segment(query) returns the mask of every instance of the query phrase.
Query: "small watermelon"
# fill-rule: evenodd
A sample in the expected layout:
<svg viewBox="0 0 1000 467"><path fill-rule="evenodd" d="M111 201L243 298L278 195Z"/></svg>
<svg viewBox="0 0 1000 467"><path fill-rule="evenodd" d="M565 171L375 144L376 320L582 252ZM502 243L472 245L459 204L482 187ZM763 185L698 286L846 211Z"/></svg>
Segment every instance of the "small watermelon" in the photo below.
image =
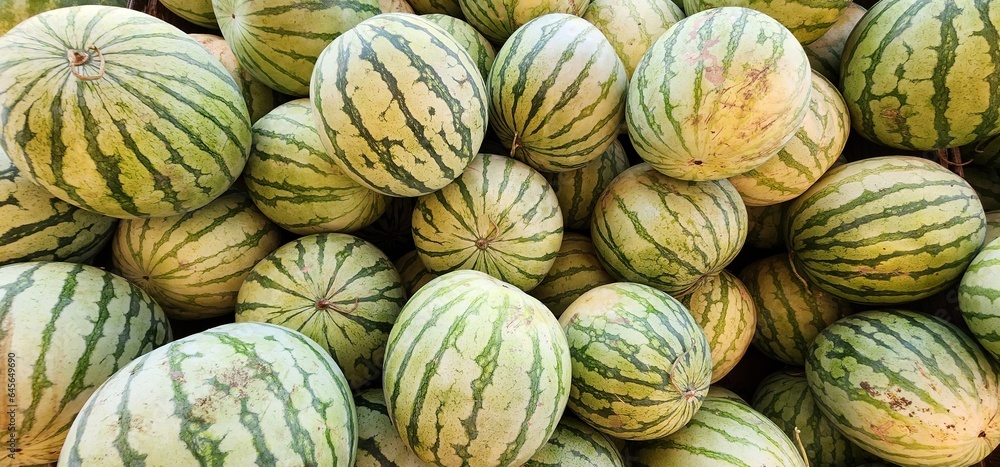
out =
<svg viewBox="0 0 1000 467"><path fill-rule="evenodd" d="M742 358L754 339L757 316L756 305L747 288L738 277L724 270L719 273L705 276L691 288L675 297L686 307L706 334L711 352L713 365L711 383L717 382L732 370Z"/></svg>

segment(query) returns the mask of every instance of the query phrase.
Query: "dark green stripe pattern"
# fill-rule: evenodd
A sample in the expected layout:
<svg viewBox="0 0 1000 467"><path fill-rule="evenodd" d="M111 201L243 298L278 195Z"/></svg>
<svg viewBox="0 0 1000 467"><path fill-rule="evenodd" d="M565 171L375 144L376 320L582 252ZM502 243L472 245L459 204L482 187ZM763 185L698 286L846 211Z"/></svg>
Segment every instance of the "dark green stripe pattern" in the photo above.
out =
<svg viewBox="0 0 1000 467"><path fill-rule="evenodd" d="M717 274L709 274L697 282L695 286L681 294L675 296L689 311L706 334L711 352L713 365L711 383L718 381L731 371L742 358L755 336L755 328L757 321L757 308L746 286L734 275L728 271L724 270Z"/></svg>
<svg viewBox="0 0 1000 467"><path fill-rule="evenodd" d="M525 463L523 467L626 467L621 453L608 437L571 415L567 414L563 418L546 444L529 460Z"/></svg>
<svg viewBox="0 0 1000 467"><path fill-rule="evenodd" d="M878 2L864 16L850 35L843 52L840 87L848 104L854 129L864 137L881 144L901 149L929 150L959 146L985 138L1000 131L1000 22L999 5L988 0L887 0Z"/></svg>
<svg viewBox="0 0 1000 467"><path fill-rule="evenodd" d="M564 411L569 393L571 370L566 337L558 322L542 304L519 289L478 271L455 271L433 280L421 289L407 302L390 334L386 352L383 386L389 415L405 443L424 461L447 467L474 465L520 466L541 448L553 433Z"/></svg>
<svg viewBox="0 0 1000 467"><path fill-rule="evenodd" d="M306 236L283 245L254 266L240 288L236 303L236 322L267 322L299 331L318 343L331 354L354 389L360 388L381 376L386 341L395 320L405 302L406 293L395 267L384 254L368 242L347 234L332 233Z"/></svg>
<svg viewBox="0 0 1000 467"><path fill-rule="evenodd" d="M1000 240L994 239L981 250L965 272L958 287L958 297L961 313L972 334L983 347L995 357L1000 358L1000 298Z"/></svg>
<svg viewBox="0 0 1000 467"><path fill-rule="evenodd" d="M440 26L455 38L460 44L464 46L479 69L481 76L485 79L488 75L495 59L496 51L492 44L470 24L454 16L443 14L427 14L422 17Z"/></svg>
<svg viewBox="0 0 1000 467"><path fill-rule="evenodd" d="M0 36L12 28L30 17L49 10L77 5L86 5L90 4L123 7L127 6L126 0L4 0L0 5Z"/></svg>
<svg viewBox="0 0 1000 467"><path fill-rule="evenodd" d="M622 282L595 287L581 296L559 318L567 337L573 369L573 379L568 406L577 416L599 430L616 438L628 440L646 440L664 437L682 428L699 409L708 391L712 372L712 358L706 335L693 317L681 303L664 292L641 284Z"/></svg>
<svg viewBox="0 0 1000 467"><path fill-rule="evenodd" d="M238 86L219 60L179 29L151 16L124 8L85 6L47 12L26 21L0 39L0 126L3 132L0 144L23 174L65 201L109 216L123 218L158 217L179 214L203 206L229 188L244 167L251 143L249 113ZM77 50L84 65L71 67L66 53ZM93 80L86 81L74 76L70 69Z"/></svg>
<svg viewBox="0 0 1000 467"><path fill-rule="evenodd" d="M416 250L412 250L402 256L394 263L408 296L412 296L417 291L439 275L430 273L423 264Z"/></svg>
<svg viewBox="0 0 1000 467"><path fill-rule="evenodd" d="M319 57L311 83L310 99L315 111L315 118L324 146L347 174L363 185L389 196L414 197L437 191L458 177L476 155L484 137L487 123L487 99L484 81L468 51L440 26L415 14L387 13L364 21L332 42Z"/></svg>
<svg viewBox="0 0 1000 467"><path fill-rule="evenodd" d="M614 282L613 278L603 269L597 256L592 243L587 236L577 233L564 233L561 246L553 265L541 283L530 291L531 295L540 300L558 318L567 307L583 294L594 287Z"/></svg>
<svg viewBox="0 0 1000 467"><path fill-rule="evenodd" d="M902 465L937 466L965 466L977 464L988 455L1000 441L997 363L987 357L973 339L950 323L930 315L900 310L875 310L851 315L828 327L817 337L807 357L805 369L809 388L823 414L855 444L887 461Z"/></svg>
<svg viewBox="0 0 1000 467"><path fill-rule="evenodd" d="M237 323L223 325L198 333L157 349L125 366L95 392L74 422L59 460L59 465L133 466L138 464L223 466L228 465L315 465L346 467L354 466L358 422L352 395L344 375L323 348L299 332L264 323Z"/></svg>
<svg viewBox="0 0 1000 467"><path fill-rule="evenodd" d="M602 154L579 169L555 173L546 174L547 179L556 193L563 216L565 228L583 231L589 231L591 218L599 197L616 176L625 170L630 166L627 155L621 143L616 139Z"/></svg>
<svg viewBox="0 0 1000 467"><path fill-rule="evenodd" d="M6 366L14 370L15 400L12 405L6 395L0 401L0 407L16 424L16 431L10 432L4 423L3 439L14 440L19 451L14 459L16 465L46 464L56 461L71 424L92 393L114 373L134 359L170 341L172 337L170 326L162 309L142 290L120 277L90 266L56 262L28 262L0 267L0 343L5 357L14 356L14 364Z"/></svg>
<svg viewBox="0 0 1000 467"><path fill-rule="evenodd" d="M218 28L211 0L167 0L160 3L181 18L197 25L212 29Z"/></svg>
<svg viewBox="0 0 1000 467"><path fill-rule="evenodd" d="M805 193L788 205L783 231L797 271L822 290L851 301L874 304L904 303L932 295L952 285L961 275L982 245L985 237L985 214L978 196L965 180L934 162L910 156L883 156L854 162L832 169Z"/></svg>
<svg viewBox="0 0 1000 467"><path fill-rule="evenodd" d="M745 467L777 466L786 467L806 467L805 463L795 445L774 423L741 400L724 395L710 395L689 423L677 433L662 439L631 445L632 467L670 467L703 465Z"/></svg>
<svg viewBox="0 0 1000 467"><path fill-rule="evenodd" d="M547 14L560 13L580 16L589 2L577 0L545 0L525 2L518 0L457 0L465 19L481 33L495 44L504 44L514 32L528 22L532 20Z"/></svg>
<svg viewBox="0 0 1000 467"><path fill-rule="evenodd" d="M432 465L424 462L406 446L390 419L386 406L382 388L364 390L356 395L354 400L358 416L358 432L359 438L355 467L419 467Z"/></svg>

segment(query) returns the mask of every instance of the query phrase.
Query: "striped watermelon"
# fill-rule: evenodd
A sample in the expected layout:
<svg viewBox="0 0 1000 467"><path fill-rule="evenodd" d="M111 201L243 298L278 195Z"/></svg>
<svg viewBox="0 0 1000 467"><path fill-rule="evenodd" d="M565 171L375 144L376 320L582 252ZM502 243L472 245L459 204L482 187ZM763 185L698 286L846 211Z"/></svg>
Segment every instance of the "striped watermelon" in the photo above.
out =
<svg viewBox="0 0 1000 467"><path fill-rule="evenodd" d="M407 302L393 327L386 350L383 384L389 416L404 441L422 460L442 466L475 465L516 466L524 463L546 443L561 418L569 395L571 368L566 337L555 318L542 304L513 286L480 272L465 270L446 274L430 282Z"/></svg>
<svg viewBox="0 0 1000 467"><path fill-rule="evenodd" d="M597 256L592 242L587 236L577 233L564 233L560 249L552 266L540 284L531 290L530 294L539 300L558 318L568 306L584 293L594 287L614 282L613 278L603 269Z"/></svg>
<svg viewBox="0 0 1000 467"><path fill-rule="evenodd" d="M380 13L404 13L415 14L415 12L410 4L405 0L379 0Z"/></svg>
<svg viewBox="0 0 1000 467"><path fill-rule="evenodd" d="M617 136L624 117L625 94L628 84L624 68L613 47L598 29L584 19L570 14L553 13L531 20L513 34L498 52L487 81L490 98L489 124L511 155L541 171L558 172L581 168L604 152Z"/></svg>
<svg viewBox="0 0 1000 467"><path fill-rule="evenodd" d="M810 350L805 366L808 385L821 411L849 439L862 448L890 462L911 466L966 466L978 463L1000 442L1000 400L996 363L987 357L974 341L953 325L934 316L899 310L876 310L854 314L828 327L818 336Z"/></svg>
<svg viewBox="0 0 1000 467"><path fill-rule="evenodd" d="M566 309L559 321L566 333L572 365L573 375L568 407L583 420L600 431L624 440L646 440L664 437L682 428L699 409L707 392L712 374L712 357L705 334L682 304L666 293L642 284L622 282L596 287L585 293Z"/></svg>
<svg viewBox="0 0 1000 467"><path fill-rule="evenodd" d="M314 119L325 147L347 174L363 185L390 196L413 197L437 191L458 177L476 155L484 137L487 117L487 99L485 85L475 63L462 45L436 23L414 15L393 13L383 14L365 21L333 41L320 56L313 75L310 99L315 111Z"/></svg>
<svg viewBox="0 0 1000 467"><path fill-rule="evenodd" d="M811 90L811 76L807 58L801 46L786 28L763 13L740 7L721 7L690 15L660 36L638 64L629 86L626 110L628 130L633 145L640 156L666 175L685 180L711 180L732 177L763 164L794 136L808 112Z"/></svg>
<svg viewBox="0 0 1000 467"><path fill-rule="evenodd" d="M297 332L282 327L260 323L238 323L219 326L181 339L140 357L118 371L91 396L72 425L58 465L134 465L138 461L154 465L304 465L346 467L354 465L358 437L356 412L348 385L338 366L319 345Z"/></svg>
<svg viewBox="0 0 1000 467"><path fill-rule="evenodd" d="M982 0L887 0L879 2L868 11L853 30L844 48L840 73L840 87L850 110L853 127L862 136L883 145L909 150L930 150L964 145L1000 132L1000 15L996 11L998 6Z"/></svg>
<svg viewBox="0 0 1000 467"><path fill-rule="evenodd" d="M740 276L755 304L757 312L756 331L753 341L755 347L769 357L786 364L799 366L803 365L811 343L820 332L835 321L851 313L852 308L849 302L815 287L802 276L788 254L779 254L758 260L748 265L740 272Z"/></svg>
<svg viewBox="0 0 1000 467"><path fill-rule="evenodd" d="M962 148L962 154L972 159L975 164L988 167L1000 168L1000 134L996 136L974 143Z"/></svg>
<svg viewBox="0 0 1000 467"><path fill-rule="evenodd" d="M622 61L626 72L626 78L630 80L640 59L652 45L669 27L683 19L685 15L681 8L671 0L591 0L582 17L597 27L606 37Z"/></svg>
<svg viewBox="0 0 1000 467"><path fill-rule="evenodd" d="M542 467L546 466L565 467L625 467L625 462L619 450L608 437L585 423L571 416L567 415L562 419L548 442L529 460L523 466L527 467Z"/></svg>
<svg viewBox="0 0 1000 467"><path fill-rule="evenodd" d="M358 443L355 467L418 467L431 465L425 463L408 448L393 425L387 411L384 395L381 388L365 390L357 394L354 399L358 418Z"/></svg>
<svg viewBox="0 0 1000 467"><path fill-rule="evenodd" d="M987 222L986 229L986 236L984 241L984 245L987 245L997 238L1000 238L1000 210L996 211L992 211L984 213Z"/></svg>
<svg viewBox="0 0 1000 467"><path fill-rule="evenodd" d="M1000 320L1000 241L992 241L979 252L962 277L958 290L959 307L962 315L972 334L985 349L995 357L1000 356L1000 336L997 331Z"/></svg>
<svg viewBox="0 0 1000 467"><path fill-rule="evenodd" d="M318 58L330 42L363 21L381 13L378 0L315 0L297 1L275 0L212 0L219 28L240 63L256 78L277 91L293 96L306 96L310 94L310 81Z"/></svg>
<svg viewBox="0 0 1000 467"><path fill-rule="evenodd" d="M123 7L127 7L127 0L61 0L49 1L27 0L1 0L0 5L0 36L15 26L33 16L49 10L79 5L87 5L91 4Z"/></svg>
<svg viewBox="0 0 1000 467"><path fill-rule="evenodd" d="M852 0L825 0L821 1L805 0L788 0L780 2L773 2L769 0L684 0L684 9L689 16L704 10L720 7L742 7L749 8L762 12L775 19L788 29L801 44L808 44L818 39L833 27Z"/></svg>
<svg viewBox="0 0 1000 467"><path fill-rule="evenodd" d="M867 10L862 6L854 2L850 2L835 23L821 37L803 47L807 56L813 71L819 73L833 83L838 83L841 59L848 37Z"/></svg>
<svg viewBox="0 0 1000 467"><path fill-rule="evenodd" d="M844 149L850 132L850 118L844 101L837 88L815 71L812 75L812 89L809 109L803 122L793 138L768 161L754 169L730 178L746 204L755 206L775 204L790 200L802 194L828 170Z"/></svg>
<svg viewBox="0 0 1000 467"><path fill-rule="evenodd" d="M901 303L926 297L945 289L958 279L982 244L985 236L985 221L983 208L971 186L963 179L934 162L910 156L883 156L854 162L835 168L788 206L784 227L785 237L798 271L821 289L848 300L865 303Z"/></svg>
<svg viewBox="0 0 1000 467"><path fill-rule="evenodd" d="M282 326L299 331L318 343L333 356L353 389L357 389L378 378L381 373L386 340L396 318L405 302L406 293L394 266L384 254L369 243L347 234L331 233L306 236L281 246L253 267L239 291L236 306L236 322L264 322Z"/></svg>
<svg viewBox="0 0 1000 467"><path fill-rule="evenodd" d="M129 218L169 216L196 209L222 194L232 184L245 165L251 142L250 125L246 104L234 80L216 58L179 29L149 15L122 8L97 6L82 6L56 10L37 15L0 37L0 127L3 132L0 144L23 175L69 203L113 217Z"/></svg>
<svg viewBox="0 0 1000 467"><path fill-rule="evenodd" d="M459 18L463 16L461 7L458 0L409 0L409 2L417 14L443 14L454 17Z"/></svg>
<svg viewBox="0 0 1000 467"><path fill-rule="evenodd" d="M217 199L203 208L177 216L137 220L125 220L120 223L112 245L112 261L120 274L150 293L172 319L201 319L224 315L233 311L241 285L255 264L281 244L280 230L255 208L248 195L234 191Z"/></svg>
<svg viewBox="0 0 1000 467"><path fill-rule="evenodd" d="M55 262L29 262L0 267L0 346L7 358L8 382L6 395L0 401L5 423L1 432L5 447L0 465L33 465L53 462L58 458L71 423L97 387L128 362L170 341L171 329L162 310L149 295L120 277L89 266Z"/></svg>
<svg viewBox="0 0 1000 467"><path fill-rule="evenodd" d="M399 258L394 264L404 288L408 296L412 296L418 290L435 278L439 277L439 275L429 272L423 264L416 250L412 250Z"/></svg>
<svg viewBox="0 0 1000 467"><path fill-rule="evenodd" d="M783 217L788 203L781 203L767 206L747 206L748 220L748 233L746 245L759 249L775 249L784 247L780 224Z"/></svg>
<svg viewBox="0 0 1000 467"><path fill-rule="evenodd" d="M546 174L547 179L554 190L558 199L566 228L585 231L589 230L591 218L599 197L615 177L630 166L628 158L621 143L616 139L602 154L581 168L569 171Z"/></svg>
<svg viewBox="0 0 1000 467"><path fill-rule="evenodd" d="M739 252L747 235L747 219L746 208L732 184L725 180L698 182L676 180L666 176L644 163L622 172L602 194L595 209L591 225L591 237L603 266L615 278L654 286L669 293L680 292L690 287L702 277L722 270Z"/></svg>
<svg viewBox="0 0 1000 467"><path fill-rule="evenodd" d="M755 303L745 285L732 273L724 270L716 274L706 275L691 288L676 297L692 315L706 335L712 355L712 368L711 383L717 382L730 372L742 358L754 338L757 315Z"/></svg>
<svg viewBox="0 0 1000 467"><path fill-rule="evenodd" d="M21 175L2 149L0 149L0 217L6 221L0 227L0 265L19 262L36 261L86 262L98 253L111 238L116 224L115 219L75 207L62 201Z"/></svg>
<svg viewBox="0 0 1000 467"><path fill-rule="evenodd" d="M796 429L810 465L837 467L854 467L863 462L869 460L872 456L854 445L820 412L810 391L803 372L779 371L768 376L761 381L753 396L752 407L770 419L791 439L796 439Z"/></svg>
<svg viewBox="0 0 1000 467"><path fill-rule="evenodd" d="M579 16L583 13L591 0L457 0L465 19L481 33L491 41L498 44L504 44L515 31L532 20L547 14L566 14Z"/></svg>
<svg viewBox="0 0 1000 467"><path fill-rule="evenodd" d="M495 59L496 51L492 44L473 27L460 19L446 14L426 14L423 18L435 23L452 35L466 49L477 66L483 78L487 77Z"/></svg>
<svg viewBox="0 0 1000 467"><path fill-rule="evenodd" d="M211 34L188 34L217 58L223 65L236 82L243 96L248 108L251 124L255 122L277 106L278 94L258 79L254 78L252 74L238 62L229 45L222 36Z"/></svg>
<svg viewBox="0 0 1000 467"><path fill-rule="evenodd" d="M314 125L312 107L307 99L303 98L284 103L253 125L253 145L243 178L246 183L248 192L259 209L269 218L286 230L303 235L326 232L353 232L374 222L386 209L388 198L359 184L345 173L323 147L320 136Z"/></svg>
<svg viewBox="0 0 1000 467"><path fill-rule="evenodd" d="M216 19L211 0L158 0L158 4L161 4L169 10L184 20L203 27L217 30L218 26Z"/></svg>
<svg viewBox="0 0 1000 467"><path fill-rule="evenodd" d="M992 167L973 165L969 165L964 168L964 178L973 188L979 197L983 206L986 211L1000 210L1000 170Z"/></svg>
<svg viewBox="0 0 1000 467"><path fill-rule="evenodd" d="M797 447L771 420L753 409L745 401L729 396L713 394L706 397L702 406L685 427L672 435L661 439L635 444L631 447L633 467L725 466L807 467Z"/></svg>
<svg viewBox="0 0 1000 467"><path fill-rule="evenodd" d="M556 259L563 238L563 222L556 195L542 175L525 164L505 156L482 154L477 156L461 176L450 185L432 194L421 197L414 208L412 223L413 236L420 259L429 271L438 274L463 269L473 269L487 273L526 291L535 287L544 279Z"/></svg>

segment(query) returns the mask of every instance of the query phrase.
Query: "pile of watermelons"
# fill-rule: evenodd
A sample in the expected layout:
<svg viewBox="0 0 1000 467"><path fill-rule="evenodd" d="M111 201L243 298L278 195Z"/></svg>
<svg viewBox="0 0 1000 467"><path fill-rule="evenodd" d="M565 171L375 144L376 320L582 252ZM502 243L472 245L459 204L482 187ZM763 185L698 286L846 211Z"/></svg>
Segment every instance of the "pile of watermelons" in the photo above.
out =
<svg viewBox="0 0 1000 467"><path fill-rule="evenodd" d="M0 465L307 466L966 466L984 464L1000 439L1000 4L989 0L683 0L173 0L149 3L0 0L0 353L7 355Z"/></svg>

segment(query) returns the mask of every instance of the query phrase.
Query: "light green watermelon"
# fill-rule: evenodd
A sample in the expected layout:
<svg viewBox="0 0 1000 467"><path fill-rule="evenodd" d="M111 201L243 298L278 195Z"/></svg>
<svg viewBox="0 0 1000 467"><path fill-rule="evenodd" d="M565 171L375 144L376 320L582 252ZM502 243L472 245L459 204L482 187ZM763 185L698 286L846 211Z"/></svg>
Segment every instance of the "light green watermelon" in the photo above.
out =
<svg viewBox="0 0 1000 467"><path fill-rule="evenodd" d="M218 59L179 29L157 18L124 8L100 6L81 6L48 11L24 22L0 38L0 126L3 132L0 145L23 175L69 203L113 217L128 218L159 217L180 214L204 206L227 190L244 168L251 141L249 114L239 87ZM53 47L38 47L41 42Z"/></svg>
<svg viewBox="0 0 1000 467"><path fill-rule="evenodd" d="M741 7L750 8L761 12L775 19L788 29L801 44L808 44L818 39L834 26L852 0L785 0L781 1L763 0L684 0L684 10L689 16L705 10L720 7Z"/></svg>
<svg viewBox="0 0 1000 467"><path fill-rule="evenodd" d="M0 267L0 347L6 357L6 394L0 400L5 422L0 430L5 448L0 465L31 465L51 463L58 459L71 424L95 390L117 371L134 359L170 341L172 337L171 328L163 311L149 295L119 276L85 265L56 262L27 262ZM15 454L7 448L20 449ZM109 446L106 438L101 445Z"/></svg>
<svg viewBox="0 0 1000 467"><path fill-rule="evenodd" d="M631 78L638 63L644 54L663 33L686 16L681 8L671 0L591 0L582 17L598 28L606 37L623 63L627 79Z"/></svg>
<svg viewBox="0 0 1000 467"><path fill-rule="evenodd" d="M813 71L822 75L832 83L839 83L839 74L842 56L848 37L867 10L862 6L854 2L850 2L833 25L821 36L803 47L806 53Z"/></svg>
<svg viewBox="0 0 1000 467"><path fill-rule="evenodd" d="M608 437L585 423L569 415L565 415L548 441L535 455L524 464L525 467L625 467L625 462L619 450Z"/></svg>
<svg viewBox="0 0 1000 467"><path fill-rule="evenodd" d="M572 386L568 406L578 417L600 431L620 439L643 440L662 438L682 428L699 409L708 390L712 372L712 355L705 334L694 318L681 303L666 293L642 284L622 282L596 287L585 293L566 309L559 321L566 333L573 370Z"/></svg>
<svg viewBox="0 0 1000 467"><path fill-rule="evenodd" d="M496 57L496 51L492 44L470 24L454 16L436 13L423 15L422 17L440 26L455 38L458 42L464 46L477 66L483 78L487 77Z"/></svg>
<svg viewBox="0 0 1000 467"><path fill-rule="evenodd" d="M545 174L547 179L556 193L566 228L585 231L589 230L591 218L599 197L615 177L630 166L627 155L621 143L616 140L600 156L578 169L562 172Z"/></svg>
<svg viewBox="0 0 1000 467"><path fill-rule="evenodd" d="M565 233L554 263L540 284L531 290L530 294L539 300L558 318L568 306L584 293L595 287L614 282L613 278L603 269L597 256L592 242L587 236L577 233Z"/></svg>
<svg viewBox="0 0 1000 467"><path fill-rule="evenodd" d="M754 338L757 319L756 305L747 288L738 277L724 270L716 274L706 275L691 288L675 296L683 304L706 334L712 357L712 372L711 383L717 382L732 370L742 358Z"/></svg>
<svg viewBox="0 0 1000 467"><path fill-rule="evenodd" d="M972 334L985 349L995 357L1000 357L1000 334L997 329L1000 322L1000 240L995 240L988 244L979 252L962 277L958 290L959 307L962 315Z"/></svg>

